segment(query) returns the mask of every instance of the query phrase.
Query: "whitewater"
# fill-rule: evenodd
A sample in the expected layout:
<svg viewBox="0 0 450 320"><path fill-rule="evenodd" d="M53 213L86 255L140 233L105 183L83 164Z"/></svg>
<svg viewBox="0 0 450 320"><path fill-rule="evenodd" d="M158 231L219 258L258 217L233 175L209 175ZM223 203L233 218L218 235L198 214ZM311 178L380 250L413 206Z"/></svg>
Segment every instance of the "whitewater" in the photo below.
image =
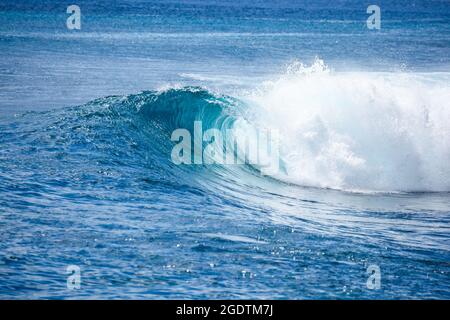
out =
<svg viewBox="0 0 450 320"><path fill-rule="evenodd" d="M245 98L255 111L258 125L281 132L282 161L285 165L286 173L276 177L284 181L306 186L341 189L351 191L375 191L379 192L406 191L450 191L450 170L448 164L450 157L450 109L448 105L450 98L449 74L418 73L331 72L322 60L317 60L309 67L297 62L289 66L287 74L273 81L268 81L260 88Z"/></svg>

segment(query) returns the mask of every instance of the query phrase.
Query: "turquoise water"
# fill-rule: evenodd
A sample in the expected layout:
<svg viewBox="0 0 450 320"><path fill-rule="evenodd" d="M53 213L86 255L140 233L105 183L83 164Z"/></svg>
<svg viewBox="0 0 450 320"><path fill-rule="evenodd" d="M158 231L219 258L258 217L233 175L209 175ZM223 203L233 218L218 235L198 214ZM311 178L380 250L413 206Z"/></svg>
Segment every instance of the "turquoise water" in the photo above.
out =
<svg viewBox="0 0 450 320"><path fill-rule="evenodd" d="M0 10L0 299L13 298L159 298L375 299L450 298L450 168L450 106L450 5L448 1L381 1L381 30L369 30L366 25L368 3L361 1L276 1L184 1L115 1L80 1L82 30L68 30L65 25L67 1L2 1ZM276 129L280 134L280 173L264 175L253 165L175 165L171 159L173 130L185 128L192 132L194 121L202 121L203 129ZM81 277L80 289L70 290L67 285L67 266L79 266ZM367 287L369 265L380 267L380 288Z"/></svg>

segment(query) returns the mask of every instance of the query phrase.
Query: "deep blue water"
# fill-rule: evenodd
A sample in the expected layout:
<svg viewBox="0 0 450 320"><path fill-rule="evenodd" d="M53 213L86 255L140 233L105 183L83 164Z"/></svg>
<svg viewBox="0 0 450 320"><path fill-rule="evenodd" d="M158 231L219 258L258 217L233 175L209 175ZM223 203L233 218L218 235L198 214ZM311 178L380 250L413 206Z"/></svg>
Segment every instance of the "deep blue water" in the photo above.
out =
<svg viewBox="0 0 450 320"><path fill-rule="evenodd" d="M450 1L442 1L230 1L18 1L2 0L0 7L0 298L60 298L158 298L377 299L450 298ZM280 131L281 173L268 176L252 165L175 165L171 158L171 132L182 127L192 131L194 121L202 121L204 129L269 128ZM72 3L81 7L81 30L66 29L66 7ZM373 3L381 7L381 30L368 30L366 8ZM81 288L71 291L67 286L67 266L76 265L81 269ZM368 266L380 267L380 289L367 288Z"/></svg>

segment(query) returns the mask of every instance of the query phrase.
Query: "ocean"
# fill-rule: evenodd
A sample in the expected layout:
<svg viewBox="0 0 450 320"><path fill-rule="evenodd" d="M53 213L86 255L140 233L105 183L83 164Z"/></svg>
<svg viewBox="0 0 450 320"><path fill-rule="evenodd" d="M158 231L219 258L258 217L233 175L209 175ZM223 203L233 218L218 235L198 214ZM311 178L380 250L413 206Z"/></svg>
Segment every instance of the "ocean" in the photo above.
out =
<svg viewBox="0 0 450 320"><path fill-rule="evenodd" d="M446 0L312 1L215 0L169 1L125 0L111 1L2 0L0 4L0 299L450 299L450 2ZM226 148L237 137L246 137L250 151L255 133L269 132L278 138L268 152L277 170L267 170L259 161L230 164L206 159L229 156L239 160L239 150ZM80 28L68 28L69 5L78 5ZM216 138L198 142L196 123ZM375 4L380 10L378 27L368 24ZM183 149L184 162L173 157L177 146Z"/></svg>

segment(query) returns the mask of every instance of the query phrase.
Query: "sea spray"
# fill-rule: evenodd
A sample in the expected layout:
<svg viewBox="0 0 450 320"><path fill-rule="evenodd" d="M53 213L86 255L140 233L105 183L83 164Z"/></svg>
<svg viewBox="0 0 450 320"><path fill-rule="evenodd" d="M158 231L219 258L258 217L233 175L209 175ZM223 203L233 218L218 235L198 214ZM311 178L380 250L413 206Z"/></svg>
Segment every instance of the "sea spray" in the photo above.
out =
<svg viewBox="0 0 450 320"><path fill-rule="evenodd" d="M450 109L448 103L450 96L449 78L438 74L354 72L333 72L319 59L310 67L297 62L290 66L286 74L266 83L244 98L257 115L254 125L263 125L280 131L280 155L286 167L286 172L280 172L276 178L301 185L359 191L450 191L450 169L448 165L450 158Z"/></svg>

